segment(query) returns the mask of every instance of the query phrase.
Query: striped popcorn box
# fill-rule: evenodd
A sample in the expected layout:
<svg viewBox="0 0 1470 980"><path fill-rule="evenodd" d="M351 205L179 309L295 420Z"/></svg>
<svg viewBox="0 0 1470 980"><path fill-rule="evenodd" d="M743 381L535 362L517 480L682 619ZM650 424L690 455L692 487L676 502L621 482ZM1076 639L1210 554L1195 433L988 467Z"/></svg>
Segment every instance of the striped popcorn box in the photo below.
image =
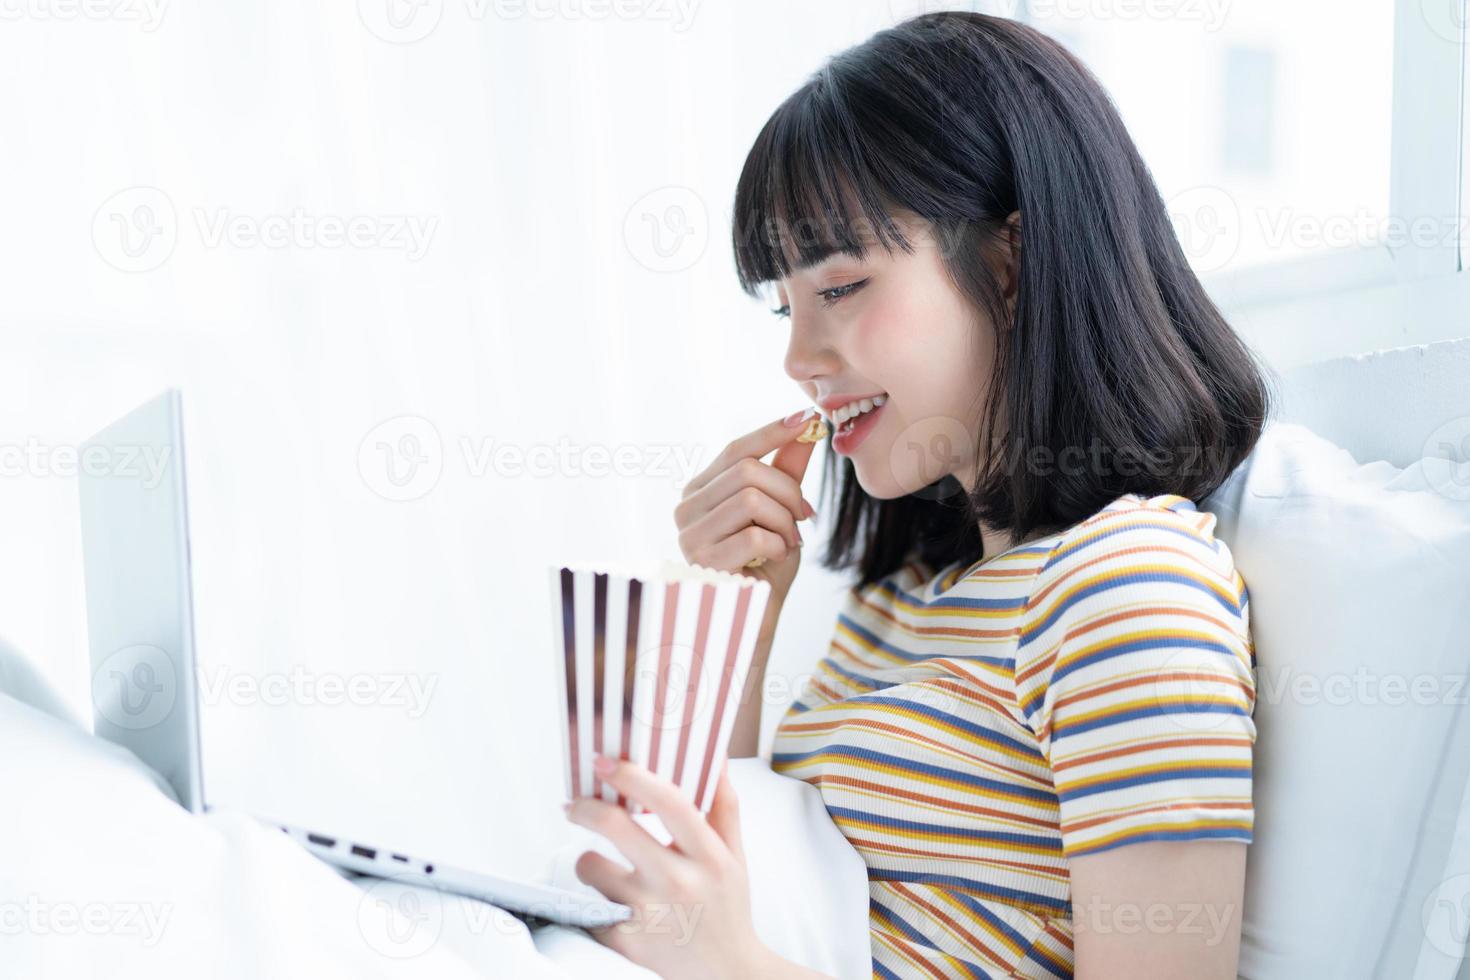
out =
<svg viewBox="0 0 1470 980"><path fill-rule="evenodd" d="M595 754L632 760L673 782L704 813L710 809L771 590L766 581L668 560L652 570L613 570L562 566L549 569L560 732L566 798L592 795L639 814L648 810L596 776L591 765Z"/></svg>

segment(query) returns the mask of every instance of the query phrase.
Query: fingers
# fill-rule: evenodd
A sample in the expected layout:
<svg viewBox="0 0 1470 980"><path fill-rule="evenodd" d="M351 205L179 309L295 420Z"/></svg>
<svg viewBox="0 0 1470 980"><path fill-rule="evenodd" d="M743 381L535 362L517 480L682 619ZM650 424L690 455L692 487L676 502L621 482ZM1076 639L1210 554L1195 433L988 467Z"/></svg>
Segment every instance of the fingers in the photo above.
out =
<svg viewBox="0 0 1470 980"><path fill-rule="evenodd" d="M784 418L776 420L731 442L710 465L689 481L684 492L686 497L697 491L741 459L749 458L758 460L772 451L795 441L805 425L809 415L805 415L794 425L787 425ZM805 410L815 415L815 409L809 409ZM804 447L815 444L796 444Z"/></svg>
<svg viewBox="0 0 1470 980"><path fill-rule="evenodd" d="M802 494L799 480L793 478L787 473L753 459L741 460L693 494L685 497L675 508L675 521L681 528L688 528L744 487L755 487L782 505L795 521L805 520L808 516L808 508ZM815 444L797 444L791 448L806 448Z"/></svg>
<svg viewBox="0 0 1470 980"><path fill-rule="evenodd" d="M611 901L626 904L633 904L628 901L635 891L634 873L603 854L589 850L580 855L573 867L578 879L595 888Z"/></svg>
<svg viewBox="0 0 1470 980"><path fill-rule="evenodd" d="M750 525L712 545L707 545L687 554L689 562L708 568L739 573L752 558L761 557L773 562L783 561L796 550L788 547L783 536L758 525Z"/></svg>
<svg viewBox="0 0 1470 980"><path fill-rule="evenodd" d="M635 822L626 809L593 797L578 797L568 810L568 819L604 836L634 865L635 870L646 874L659 868L669 857L667 849L646 830ZM619 872L629 873L619 866Z"/></svg>
<svg viewBox="0 0 1470 980"><path fill-rule="evenodd" d="M716 786L716 793L708 817L709 823L737 859L744 861L743 843L741 838L738 802L733 785L728 774L728 758Z"/></svg>
<svg viewBox="0 0 1470 980"><path fill-rule="evenodd" d="M685 529L680 536L681 548L690 543L689 551L698 547L693 542L718 542L752 524L757 525L780 535L789 549L800 547L800 537L791 514L785 507L755 487L746 487L739 490L716 506L710 513Z"/></svg>
<svg viewBox="0 0 1470 980"><path fill-rule="evenodd" d="M612 771L602 777L616 788L652 811L658 816L681 852L697 862L718 861L727 849L704 815L673 783L651 772L645 767L623 760L614 760L617 764Z"/></svg>
<svg viewBox="0 0 1470 980"><path fill-rule="evenodd" d="M772 461L771 466L791 477L795 485L799 488L809 462L817 443L792 442L779 448Z"/></svg>

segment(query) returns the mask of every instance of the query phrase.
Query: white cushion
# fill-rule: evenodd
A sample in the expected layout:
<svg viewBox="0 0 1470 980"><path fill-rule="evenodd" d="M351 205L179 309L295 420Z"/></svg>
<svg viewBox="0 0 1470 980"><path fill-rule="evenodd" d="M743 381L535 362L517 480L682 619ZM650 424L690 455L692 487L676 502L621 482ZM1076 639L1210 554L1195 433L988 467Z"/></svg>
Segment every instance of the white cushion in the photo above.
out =
<svg viewBox="0 0 1470 980"><path fill-rule="evenodd" d="M493 974L566 979L561 971L534 972L549 961L539 955L523 925L513 919L504 926L521 929L519 938L476 908L475 931L466 938L453 919L465 909L453 898L414 907L432 915L409 917L382 893L365 894L280 832L240 813L218 812L193 817L160 791L160 778L128 752L11 697L0 693L0 744L25 750L0 752L0 837L15 843L0 866L0 894L10 906L2 973L8 976L209 977L224 980L261 976L474 978Z"/></svg>
<svg viewBox="0 0 1470 980"><path fill-rule="evenodd" d="M1249 850L1240 976L1257 980L1378 975L1410 978L1426 941L1419 917L1426 898L1445 874L1470 762L1463 681L1470 668L1470 503L1426 486L1423 480L1382 461L1359 464L1345 451L1297 424L1271 423L1248 460L1200 507L1217 515L1216 535L1228 544L1249 590L1258 673L1253 793L1256 812L1254 841Z"/></svg>

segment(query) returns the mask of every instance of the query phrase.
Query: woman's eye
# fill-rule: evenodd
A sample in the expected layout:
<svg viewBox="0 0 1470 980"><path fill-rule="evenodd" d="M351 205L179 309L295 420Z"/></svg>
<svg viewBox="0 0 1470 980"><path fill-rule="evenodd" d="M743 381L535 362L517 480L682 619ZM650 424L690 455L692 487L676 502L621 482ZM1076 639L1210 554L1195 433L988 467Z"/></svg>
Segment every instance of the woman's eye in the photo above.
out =
<svg viewBox="0 0 1470 980"><path fill-rule="evenodd" d="M869 281L864 279L847 284L818 291L817 295L823 298L825 307L829 307L849 295L855 292Z"/></svg>

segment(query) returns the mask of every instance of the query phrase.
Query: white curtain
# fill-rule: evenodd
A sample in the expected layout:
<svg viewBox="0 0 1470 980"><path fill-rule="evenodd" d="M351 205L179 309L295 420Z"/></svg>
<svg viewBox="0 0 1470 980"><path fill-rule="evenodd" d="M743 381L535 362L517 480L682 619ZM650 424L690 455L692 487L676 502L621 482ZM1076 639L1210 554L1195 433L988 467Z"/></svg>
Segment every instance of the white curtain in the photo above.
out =
<svg viewBox="0 0 1470 980"><path fill-rule="evenodd" d="M0 32L3 153L0 316L0 632L32 656L83 717L91 713L73 451L84 437L169 384L184 391L209 789L216 802L442 855L438 859L532 871L561 827L545 568L551 562L678 557L672 513L681 485L733 437L805 404L783 369L785 325L737 290L729 248L729 211L743 155L768 114L825 56L914 11L901 3L698 0L603 3L468 0L220 3L132 0L69 7L64 0L6 0ZM801 589L820 595L824 611L784 631L782 656L795 672L810 669L830 633L832 588L810 559ZM816 500L818 459L805 489Z"/></svg>

